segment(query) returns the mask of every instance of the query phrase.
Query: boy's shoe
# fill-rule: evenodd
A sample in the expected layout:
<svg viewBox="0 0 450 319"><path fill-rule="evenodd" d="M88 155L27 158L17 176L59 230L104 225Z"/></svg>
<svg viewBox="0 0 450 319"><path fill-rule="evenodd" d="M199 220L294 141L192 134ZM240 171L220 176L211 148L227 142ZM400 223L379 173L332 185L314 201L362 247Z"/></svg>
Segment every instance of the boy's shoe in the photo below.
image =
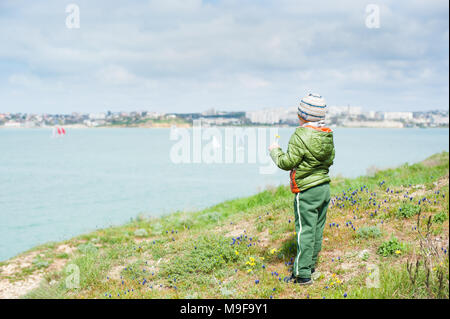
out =
<svg viewBox="0 0 450 319"><path fill-rule="evenodd" d="M292 274L291 276L283 278L285 279L283 280L287 283L291 282L302 285L310 285L314 282L310 279L312 278L305 278L297 277Z"/></svg>
<svg viewBox="0 0 450 319"><path fill-rule="evenodd" d="M296 283L302 285L310 285L314 282L310 279L312 278L303 278L297 277L296 279L295 277L294 283Z"/></svg>

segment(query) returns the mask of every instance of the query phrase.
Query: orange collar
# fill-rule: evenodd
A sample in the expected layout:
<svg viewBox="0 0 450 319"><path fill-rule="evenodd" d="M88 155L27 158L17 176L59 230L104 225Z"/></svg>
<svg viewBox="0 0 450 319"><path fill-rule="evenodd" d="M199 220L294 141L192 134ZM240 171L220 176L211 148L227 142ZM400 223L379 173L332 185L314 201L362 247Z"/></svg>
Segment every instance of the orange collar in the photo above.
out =
<svg viewBox="0 0 450 319"><path fill-rule="evenodd" d="M326 127L317 127L309 125L306 125L302 127L306 127L314 129L318 131L328 132L332 132L332 130L330 128Z"/></svg>

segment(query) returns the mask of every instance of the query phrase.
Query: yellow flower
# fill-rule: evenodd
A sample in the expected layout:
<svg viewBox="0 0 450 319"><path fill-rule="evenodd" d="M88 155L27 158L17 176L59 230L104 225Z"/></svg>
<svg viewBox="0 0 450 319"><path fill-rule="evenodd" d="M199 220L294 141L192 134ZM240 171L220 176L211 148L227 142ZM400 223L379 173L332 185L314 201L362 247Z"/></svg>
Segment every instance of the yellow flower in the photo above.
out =
<svg viewBox="0 0 450 319"><path fill-rule="evenodd" d="M237 250L236 251L235 249L235 253L238 257L239 253Z"/></svg>
<svg viewBox="0 0 450 319"><path fill-rule="evenodd" d="M395 253L395 254L399 255L397 254L401 254L401 251L400 250L396 250Z"/></svg>
<svg viewBox="0 0 450 319"><path fill-rule="evenodd" d="M273 254L278 250L274 248L269 252L272 254Z"/></svg>
<svg viewBox="0 0 450 319"><path fill-rule="evenodd" d="M253 262L248 264L251 266L255 266L255 263Z"/></svg>
<svg viewBox="0 0 450 319"><path fill-rule="evenodd" d="M252 257L249 257L249 259L252 263L253 262L256 260Z"/></svg>
<svg viewBox="0 0 450 319"><path fill-rule="evenodd" d="M333 278L337 276L336 275L334 272L332 275Z"/></svg>
<svg viewBox="0 0 450 319"><path fill-rule="evenodd" d="M247 273L250 273L252 270L253 269L247 269Z"/></svg>
<svg viewBox="0 0 450 319"><path fill-rule="evenodd" d="M264 257L260 257L261 261L262 260L266 259Z"/></svg>

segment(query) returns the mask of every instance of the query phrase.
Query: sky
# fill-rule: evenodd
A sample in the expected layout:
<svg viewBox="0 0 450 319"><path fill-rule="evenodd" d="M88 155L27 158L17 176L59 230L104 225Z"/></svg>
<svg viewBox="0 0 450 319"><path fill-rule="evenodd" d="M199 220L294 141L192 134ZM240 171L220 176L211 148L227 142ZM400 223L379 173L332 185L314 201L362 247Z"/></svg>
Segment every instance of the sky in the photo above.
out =
<svg viewBox="0 0 450 319"><path fill-rule="evenodd" d="M211 108L227 111L243 111L267 108L296 106L302 97L311 92L322 94L329 106L360 106L367 110L386 111L449 110L449 4L447 0L338 1L262 0L126 0L93 0L50 1L0 0L0 112L56 113L147 110L161 112L200 112ZM65 12L68 4L75 4L79 10L79 28L68 28L74 25L73 11Z"/></svg>

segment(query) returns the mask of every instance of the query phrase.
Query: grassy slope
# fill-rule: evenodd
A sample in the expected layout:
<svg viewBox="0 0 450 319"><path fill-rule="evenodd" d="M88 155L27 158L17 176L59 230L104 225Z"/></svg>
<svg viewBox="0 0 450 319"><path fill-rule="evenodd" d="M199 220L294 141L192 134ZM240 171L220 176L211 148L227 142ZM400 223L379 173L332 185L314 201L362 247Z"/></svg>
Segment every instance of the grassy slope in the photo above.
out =
<svg viewBox="0 0 450 319"><path fill-rule="evenodd" d="M318 267L320 273L312 286L305 287L284 282L283 278L289 274L295 252L295 238L293 218L293 196L286 186L269 189L254 196L228 201L201 211L187 213L178 212L156 219L137 218L125 226L107 228L60 243L47 244L25 254L34 253L34 259L29 265L7 276L0 272L0 279L19 282L34 273L45 273L40 287L29 292L26 297L69 298L436 298L449 296L448 245L448 181L449 153L440 153L421 163L380 171L371 177L365 176L354 179L337 179L332 182L332 203L329 208L323 246ZM429 231L435 251L428 259L430 274L427 283L418 229L423 235L429 215L433 222ZM80 288L66 289L66 279L74 263L80 270ZM413 284L406 267L407 260L423 260L416 279ZM365 282L379 277L379 288L369 288ZM417 229L419 206L421 223ZM66 265L58 268L55 264Z"/></svg>

